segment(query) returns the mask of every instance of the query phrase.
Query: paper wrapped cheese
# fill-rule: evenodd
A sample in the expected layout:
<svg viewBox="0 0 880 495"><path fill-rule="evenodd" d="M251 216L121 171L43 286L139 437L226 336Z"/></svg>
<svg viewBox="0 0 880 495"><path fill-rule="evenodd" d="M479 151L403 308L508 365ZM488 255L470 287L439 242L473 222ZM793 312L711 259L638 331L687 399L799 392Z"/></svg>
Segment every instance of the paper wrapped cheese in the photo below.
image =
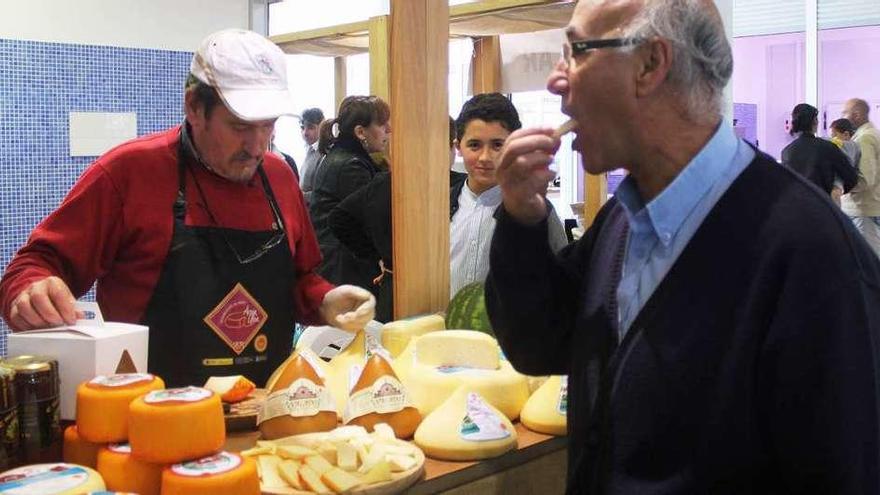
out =
<svg viewBox="0 0 880 495"><path fill-rule="evenodd" d="M524 426L534 431L551 435L562 436L567 435L567 423L566 419L568 398L567 385L567 376L560 376L556 375L550 377L528 400L522 410L520 419Z"/></svg>
<svg viewBox="0 0 880 495"><path fill-rule="evenodd" d="M386 356L376 351L369 357L351 393L343 417L344 423L363 426L370 432L377 423L386 423L391 426L397 438L410 438L419 424L422 417L418 410L412 403L405 387L399 380Z"/></svg>
<svg viewBox="0 0 880 495"><path fill-rule="evenodd" d="M459 461L469 461L485 459L501 455L517 447L517 436L513 426L507 417L466 386L461 386L439 407L426 417L415 432L414 441L429 457L442 460Z"/></svg>
<svg viewBox="0 0 880 495"><path fill-rule="evenodd" d="M313 353L300 350L283 363L276 380L272 381L272 388L267 390L268 395L258 414L257 423L264 439L273 439L297 434L333 430L337 425L337 412L333 399L322 378L323 372Z"/></svg>

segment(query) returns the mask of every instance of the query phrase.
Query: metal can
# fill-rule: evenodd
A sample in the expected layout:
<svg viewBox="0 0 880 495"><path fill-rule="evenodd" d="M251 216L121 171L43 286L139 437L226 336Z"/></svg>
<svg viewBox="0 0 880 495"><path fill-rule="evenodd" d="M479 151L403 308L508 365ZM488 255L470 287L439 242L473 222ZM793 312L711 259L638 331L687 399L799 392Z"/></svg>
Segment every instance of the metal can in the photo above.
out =
<svg viewBox="0 0 880 495"><path fill-rule="evenodd" d="M14 372L13 382L17 401L20 448L19 460L26 464L46 462L57 462L61 457L62 435L60 423L59 393L60 389L58 363L54 358L42 356L19 356L2 361L1 366Z"/></svg>
<svg viewBox="0 0 880 495"><path fill-rule="evenodd" d="M0 469L7 469L13 466L17 465L19 456L20 434L18 418L18 402L16 397L14 380L15 374L13 370L0 366Z"/></svg>

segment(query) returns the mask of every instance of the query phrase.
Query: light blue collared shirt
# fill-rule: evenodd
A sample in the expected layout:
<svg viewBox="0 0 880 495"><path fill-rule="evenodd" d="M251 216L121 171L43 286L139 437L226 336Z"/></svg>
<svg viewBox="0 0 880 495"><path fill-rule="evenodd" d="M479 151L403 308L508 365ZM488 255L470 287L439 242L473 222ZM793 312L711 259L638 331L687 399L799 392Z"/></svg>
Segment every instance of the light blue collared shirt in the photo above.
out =
<svg viewBox="0 0 880 495"><path fill-rule="evenodd" d="M675 262L711 210L733 182L755 157L755 152L747 143L737 138L730 124L722 122L708 143L661 193L645 205L632 177L627 175L614 194L627 214L629 230L621 280L617 291L619 336L621 340L643 307Z"/></svg>

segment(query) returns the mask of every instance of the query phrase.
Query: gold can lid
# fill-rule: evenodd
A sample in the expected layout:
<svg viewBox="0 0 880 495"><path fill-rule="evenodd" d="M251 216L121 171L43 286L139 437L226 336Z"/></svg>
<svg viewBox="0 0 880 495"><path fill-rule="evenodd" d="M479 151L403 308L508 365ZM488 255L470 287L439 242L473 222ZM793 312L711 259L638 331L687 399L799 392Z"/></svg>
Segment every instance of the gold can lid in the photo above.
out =
<svg viewBox="0 0 880 495"><path fill-rule="evenodd" d="M50 371L57 367L57 363L55 359L47 356L23 355L5 359L0 362L0 367L9 369L16 373L35 373L39 372Z"/></svg>

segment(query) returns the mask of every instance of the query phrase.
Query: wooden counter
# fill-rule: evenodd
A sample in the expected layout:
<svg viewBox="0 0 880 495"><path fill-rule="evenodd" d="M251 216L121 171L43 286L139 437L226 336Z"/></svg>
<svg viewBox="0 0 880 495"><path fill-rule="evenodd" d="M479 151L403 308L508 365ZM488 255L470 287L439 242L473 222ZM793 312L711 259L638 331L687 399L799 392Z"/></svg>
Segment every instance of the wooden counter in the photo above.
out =
<svg viewBox="0 0 880 495"><path fill-rule="evenodd" d="M554 437L533 432L515 422L518 439L518 449L502 456L479 462L448 462L428 458L425 463L425 478L405 492L414 495L441 493L451 495L464 495L493 493L502 494L531 494L538 493L550 495L563 493L565 485L567 437ZM259 432L238 432L227 435L226 450L240 451L254 446L259 436Z"/></svg>

